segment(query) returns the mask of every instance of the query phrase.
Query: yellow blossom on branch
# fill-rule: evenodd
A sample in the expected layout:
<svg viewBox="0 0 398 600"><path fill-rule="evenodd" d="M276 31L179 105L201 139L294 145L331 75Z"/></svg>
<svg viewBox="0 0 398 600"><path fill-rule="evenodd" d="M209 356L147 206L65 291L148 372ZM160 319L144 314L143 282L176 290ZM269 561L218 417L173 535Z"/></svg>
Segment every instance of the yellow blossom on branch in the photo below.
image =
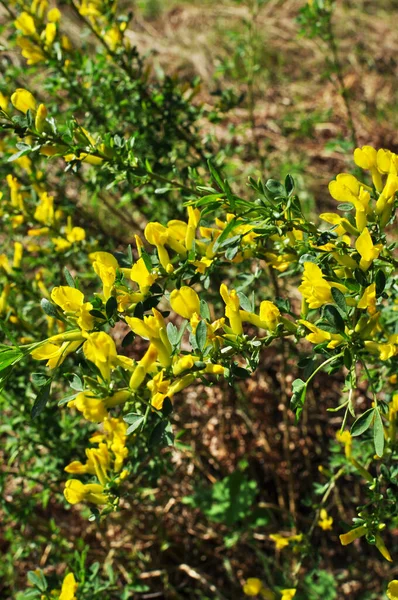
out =
<svg viewBox="0 0 398 600"><path fill-rule="evenodd" d="M77 600L76 596L75 594L78 588L78 584L76 581L73 573L68 573L65 577L63 581L61 590L59 600Z"/></svg>
<svg viewBox="0 0 398 600"><path fill-rule="evenodd" d="M321 509L318 522L318 526L324 531L332 529L333 519L334 518L330 517L325 509Z"/></svg>

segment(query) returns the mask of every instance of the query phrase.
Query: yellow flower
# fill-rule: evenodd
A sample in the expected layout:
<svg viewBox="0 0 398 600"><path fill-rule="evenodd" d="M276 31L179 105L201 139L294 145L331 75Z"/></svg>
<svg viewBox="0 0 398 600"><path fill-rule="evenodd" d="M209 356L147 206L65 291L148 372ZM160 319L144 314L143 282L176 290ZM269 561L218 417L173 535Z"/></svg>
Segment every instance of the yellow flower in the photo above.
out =
<svg viewBox="0 0 398 600"><path fill-rule="evenodd" d="M323 530L330 530L332 529L333 519L334 518L330 517L325 509L321 509L320 513L320 517L318 521L318 526Z"/></svg>
<svg viewBox="0 0 398 600"><path fill-rule="evenodd" d="M86 449L87 462L83 464L79 461L74 461L68 465L65 469L66 472L74 474L91 474L97 477L101 485L105 486L110 478L107 471L111 471L111 464L112 460L106 443L101 442L97 448L90 448Z"/></svg>
<svg viewBox="0 0 398 600"><path fill-rule="evenodd" d="M243 331L241 318L239 309L240 301L236 291L234 290L229 291L225 284L221 284L220 289L220 294L226 306L225 311L226 316L229 320L230 326L234 334L241 335Z"/></svg>
<svg viewBox="0 0 398 600"><path fill-rule="evenodd" d="M196 229L199 223L200 219L200 210L196 208L196 209L189 205L187 209L188 211L188 225L186 233L185 242L185 246L187 250L191 250L195 237Z"/></svg>
<svg viewBox="0 0 398 600"><path fill-rule="evenodd" d="M33 65L45 59L45 55L39 46L33 43L30 39L23 37L17 37L17 45L21 48L22 52L21 53L23 57L27 59L27 65Z"/></svg>
<svg viewBox="0 0 398 600"><path fill-rule="evenodd" d="M339 431L337 432L336 437L337 441L345 445L345 454L347 458L351 458L352 444L352 437L349 431L345 429L342 433Z"/></svg>
<svg viewBox="0 0 398 600"><path fill-rule="evenodd" d="M318 265L311 262L305 262L304 265L303 279L302 283L298 288L298 289L308 303L309 309L318 308L328 303L333 301L331 293L331 285L325 280L322 272Z"/></svg>
<svg viewBox="0 0 398 600"><path fill-rule="evenodd" d="M133 391L137 390L144 380L147 373L152 366L156 362L157 356L157 351L154 345L150 344L147 351L143 357L138 363L136 367L131 376L129 384L129 388Z"/></svg>
<svg viewBox="0 0 398 600"><path fill-rule="evenodd" d="M11 216L11 220L12 226L14 229L23 224L24 220L24 216L22 215L16 215L12 217Z"/></svg>
<svg viewBox="0 0 398 600"><path fill-rule="evenodd" d="M31 352L32 357L37 360L47 360L46 366L53 369L62 364L68 355L75 351L81 344L82 340L78 340L76 341L65 341L60 345L53 343L49 341L37 348Z"/></svg>
<svg viewBox="0 0 398 600"><path fill-rule="evenodd" d="M170 386L170 380L164 379L165 372L163 368L152 380L148 382L147 386L151 392L151 403L157 410L161 410L165 398L168 393Z"/></svg>
<svg viewBox="0 0 398 600"><path fill-rule="evenodd" d="M387 596L389 600L398 600L398 580L393 580L389 582L387 590Z"/></svg>
<svg viewBox="0 0 398 600"><path fill-rule="evenodd" d="M354 152L354 161L356 165L363 169L370 171L372 177L373 183L377 191L381 192L382 186L382 181L380 173L377 167L377 152L374 147L368 146L364 146L361 148L356 148Z"/></svg>
<svg viewBox="0 0 398 600"><path fill-rule="evenodd" d="M68 403L68 406L73 406L83 414L84 418L91 422L97 423L102 422L108 417L108 412L106 409L104 402L100 399L94 397L90 397L86 392L80 392L75 399Z"/></svg>
<svg viewBox="0 0 398 600"><path fill-rule="evenodd" d="M103 284L103 294L106 301L110 297L112 288L116 277L116 271L118 268L118 263L116 259L112 254L105 252L97 252L89 254L89 258L92 262L92 265L95 272L100 278Z"/></svg>
<svg viewBox="0 0 398 600"><path fill-rule="evenodd" d="M44 14L48 9L48 0L33 0L30 9L31 13L36 15L40 18L38 19L42 19L44 18Z"/></svg>
<svg viewBox="0 0 398 600"><path fill-rule="evenodd" d="M187 286L184 286L179 289L174 289L170 295L170 303L173 310L185 319L190 319L195 314L199 315L200 311L200 302L198 294L191 288Z"/></svg>
<svg viewBox="0 0 398 600"><path fill-rule="evenodd" d="M347 545L358 539L366 534L368 531L367 527L364 525L361 526L356 528L346 533L339 536L340 541L343 546Z"/></svg>
<svg viewBox="0 0 398 600"><path fill-rule="evenodd" d="M1 91L0 94L0 109L6 112L7 112L8 108L9 100L7 96L5 96Z"/></svg>
<svg viewBox="0 0 398 600"><path fill-rule="evenodd" d="M84 296L82 292L78 289L67 286L59 286L52 289L51 296L52 300L66 312L75 312L79 311L84 301Z"/></svg>
<svg viewBox="0 0 398 600"><path fill-rule="evenodd" d="M278 551L283 549L289 545L289 538L281 536L280 534L272 534L268 537L275 543L275 547Z"/></svg>
<svg viewBox="0 0 398 600"><path fill-rule="evenodd" d="M62 585L61 592L58 600L76 600L75 592L77 591L78 585L73 574L74 573L69 573L64 579Z"/></svg>
<svg viewBox="0 0 398 600"><path fill-rule="evenodd" d="M156 222L152 222L148 223L144 231L144 235L147 241L152 245L156 246L160 262L165 270L170 262L170 259L167 251L165 245L168 240L168 234L167 230L164 226Z"/></svg>
<svg viewBox="0 0 398 600"><path fill-rule="evenodd" d="M397 174L397 155L389 150L379 149L377 152L377 167L379 171L383 174Z"/></svg>
<svg viewBox="0 0 398 600"><path fill-rule="evenodd" d="M364 228L362 232L356 241L355 246L357 250L361 257L360 264L360 268L365 271L369 268L374 259L378 257L382 249L381 245L374 246L372 239L369 232L367 228Z"/></svg>
<svg viewBox="0 0 398 600"><path fill-rule="evenodd" d="M54 243L56 252L62 252L70 248L72 244L63 238L59 237L57 238L51 238L51 241Z"/></svg>
<svg viewBox="0 0 398 600"><path fill-rule="evenodd" d="M263 588L263 584L260 579L256 578L248 578L244 586L243 587L243 591L245 595L250 596L255 596L259 595Z"/></svg>
<svg viewBox="0 0 398 600"><path fill-rule="evenodd" d="M39 197L40 201L36 209L34 214L34 218L41 223L48 225L52 225L54 221L54 207L53 205L54 201L54 197L47 194L47 192L42 192Z"/></svg>
<svg viewBox="0 0 398 600"><path fill-rule="evenodd" d="M160 363L167 368L171 363L171 358L172 348L167 336L166 329L166 324L161 313L154 308L152 310L154 316L144 316L143 320L133 317L126 317L126 321L134 333L145 339L149 339L151 343L156 349L158 353Z"/></svg>
<svg viewBox="0 0 398 600"><path fill-rule="evenodd" d="M51 8L47 14L47 20L50 22L56 23L60 20L61 16L61 15L60 11L56 8Z"/></svg>
<svg viewBox="0 0 398 600"><path fill-rule="evenodd" d="M187 371L193 368L195 361L199 360L199 357L190 354L180 357L175 357L173 364L173 374L176 376L180 374L185 371Z"/></svg>
<svg viewBox="0 0 398 600"><path fill-rule="evenodd" d="M55 39L57 31L57 28L55 23L51 22L46 24L46 26L44 30L41 35L42 39L44 39L45 45L46 47L50 47L53 43Z"/></svg>
<svg viewBox="0 0 398 600"><path fill-rule="evenodd" d="M11 96L11 101L14 107L21 112L26 114L28 110L35 112L36 108L36 102L32 94L28 91L19 87Z"/></svg>
<svg viewBox="0 0 398 600"><path fill-rule="evenodd" d="M367 215L370 215L372 211L369 206L370 196L369 191L364 188L368 187L359 182L353 175L342 173L337 176L335 181L330 182L329 187L329 192L334 199L341 202L348 202L354 205L356 212L356 225L359 231L362 231L366 225L367 221Z"/></svg>
<svg viewBox="0 0 398 600"><path fill-rule="evenodd" d="M271 330L269 331L274 331L279 322L280 318L280 312L276 305L269 301L262 301L260 305L259 316L260 314L260 320L266 324L266 329Z"/></svg>
<svg viewBox="0 0 398 600"><path fill-rule="evenodd" d="M339 236L344 236L347 232L352 233L353 228L355 230L352 225L348 221L348 220L334 213L323 213L319 215L320 219L334 226L333 231Z"/></svg>
<svg viewBox="0 0 398 600"><path fill-rule="evenodd" d="M139 258L136 262L131 269L130 274L130 279L137 283L142 293L145 294L147 293L150 287L157 279L157 275L152 273L148 270L145 262L143 258Z"/></svg>
<svg viewBox="0 0 398 600"><path fill-rule="evenodd" d="M366 288L362 296L357 305L357 308L363 309L367 309L370 315L374 315L376 312L376 287L375 282Z"/></svg>
<svg viewBox="0 0 398 600"><path fill-rule="evenodd" d="M100 505L107 504L108 498L104 491L104 487L100 484L84 484L80 481L76 479L71 479L66 482L64 493L66 500L71 504L76 504L85 501L93 504Z"/></svg>
<svg viewBox="0 0 398 600"><path fill-rule="evenodd" d="M312 332L306 336L307 340L314 344L319 344L329 340L327 347L332 349L336 347L343 342L344 338L339 334L334 334L323 330L318 327L310 322L306 320L300 320L299 323L304 325L308 329Z"/></svg>
<svg viewBox="0 0 398 600"><path fill-rule="evenodd" d="M83 351L86 358L95 364L101 373L102 377L109 382L111 370L117 365L117 355L115 343L109 335L102 331L89 334L87 334L87 339L83 346Z"/></svg>
<svg viewBox="0 0 398 600"><path fill-rule="evenodd" d="M61 307L64 312L73 314L77 320L77 324L82 330L87 331L93 329L94 323L94 318L89 312L94 308L90 302L84 303L84 296L82 292L74 288L67 286L59 286L54 288L51 293L51 298L55 304Z"/></svg>
<svg viewBox="0 0 398 600"><path fill-rule="evenodd" d="M398 346L393 343L380 343L372 341L365 341L364 344L367 350L373 354L378 354L381 360L385 361L395 356L398 352Z"/></svg>
<svg viewBox="0 0 398 600"><path fill-rule="evenodd" d="M2 315L6 312L7 308L7 302L11 287L10 284L6 284L0 296L0 315Z"/></svg>
<svg viewBox="0 0 398 600"><path fill-rule="evenodd" d="M14 268L20 268L23 252L23 246L20 242L16 242L15 241L14 246L13 269Z"/></svg>
<svg viewBox="0 0 398 600"><path fill-rule="evenodd" d="M66 235L67 239L70 243L74 243L85 240L86 234L85 230L81 227L73 227L66 231Z"/></svg>
<svg viewBox="0 0 398 600"><path fill-rule="evenodd" d="M17 30L18 30L22 33L27 36L33 36L36 34L36 30L35 23L33 17L26 12L22 12L16 20L15 20L14 24Z"/></svg>
<svg viewBox="0 0 398 600"><path fill-rule="evenodd" d="M267 261L272 267L280 272L286 271L290 265L296 258L295 254L289 253L278 254L267 252L265 256L266 256Z"/></svg>
<svg viewBox="0 0 398 600"><path fill-rule="evenodd" d="M393 562L390 553L385 545L385 544L380 534L375 534L375 545L376 547L385 559L390 562Z"/></svg>
<svg viewBox="0 0 398 600"><path fill-rule="evenodd" d="M296 593L296 588L291 588L289 589L285 589L281 590L282 595L281 600L291 600L295 597Z"/></svg>

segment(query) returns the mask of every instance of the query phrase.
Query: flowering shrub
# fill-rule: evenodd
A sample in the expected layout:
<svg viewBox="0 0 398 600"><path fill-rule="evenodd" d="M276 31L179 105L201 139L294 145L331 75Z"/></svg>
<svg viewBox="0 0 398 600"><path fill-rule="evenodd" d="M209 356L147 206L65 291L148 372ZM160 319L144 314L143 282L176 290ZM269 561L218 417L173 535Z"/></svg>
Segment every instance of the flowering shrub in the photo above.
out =
<svg viewBox="0 0 398 600"><path fill-rule="evenodd" d="M329 411L343 414L337 440L342 450L338 469L332 464L322 469L322 494L309 529L269 535L279 553L290 547L299 558L282 585L250 577L243 586L245 595L290 600L299 592L302 560L309 556L311 537L316 526L327 533L335 524L327 503L337 480L348 472L354 474L365 488L367 502L358 508L353 524L346 522L339 539L344 546L364 537L388 561L393 561L384 536L396 524L397 386L398 327L397 242L394 236L398 185L398 154L364 145L354 151L354 163L365 172L362 177L342 172L328 185L337 210L320 214L314 222L304 215L291 175L282 182L250 179L247 197L239 196L210 159L205 171L201 150L186 170L177 168L184 152L189 165L188 147L196 148L190 130L195 110L181 119L162 120L162 147L157 149L155 132L168 95L157 105L144 78L131 82L133 58L142 76L140 58L124 37L127 20L114 17L115 3L70 1L68 5L83 19L104 47L103 61L110 59L123 74L114 98L127 89L149 105L144 131L122 130L127 109L123 104L118 125L102 104L87 104L88 122L66 113L62 117L22 86L1 97L1 121L5 137L7 179L1 200L3 220L13 245L2 239L0 316L4 340L0 350L1 381L7 391L22 360L35 367L30 379L37 393L30 414L37 419L55 397L61 409L89 422L87 448L63 466L67 474L63 492L67 503L91 506L91 520L99 521L122 505L127 483L136 475L137 455L145 470L145 457L175 442L176 432L172 419L184 397L184 390L200 382L209 387L244 380L261 368L265 348L277 344L283 357L289 352L299 353L303 376L292 381L290 406L299 420L314 378L324 371L342 377L341 402ZM173 209L162 201L159 220L153 220L153 204L146 204L135 223L134 243L117 252L101 230L86 231L84 216L75 221L72 200L51 195L52 172L66 183L77 174L89 191L128 185L150 198L154 191L175 198ZM43 0L27 7L21 2L14 2L16 41L29 65L48 64L73 93L73 74L83 67L68 36L61 31L61 12ZM79 597L73 574L65 578L59 597L63 600ZM368 406L359 414L355 404L358 392L365 389ZM41 574L30 578L41 591ZM390 583L388 597L394 598L395 581ZM171 97L173 108L184 100ZM201 177L191 170L201 164ZM81 101L88 97L83 83Z"/></svg>

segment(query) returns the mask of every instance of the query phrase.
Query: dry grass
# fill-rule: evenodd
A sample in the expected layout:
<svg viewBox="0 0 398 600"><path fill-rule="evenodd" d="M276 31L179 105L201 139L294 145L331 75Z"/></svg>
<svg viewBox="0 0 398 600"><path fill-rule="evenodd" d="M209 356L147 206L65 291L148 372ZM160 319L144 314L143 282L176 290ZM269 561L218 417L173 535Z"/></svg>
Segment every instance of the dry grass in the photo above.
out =
<svg viewBox="0 0 398 600"><path fill-rule="evenodd" d="M325 47L315 41L299 37L296 19L303 2L299 0L270 0L264 4L256 19L257 59L261 68L255 80L255 108L254 112L256 149L251 148L252 134L246 96L240 106L228 113L222 123L209 129L220 146L231 146L237 157L232 160L231 170L237 178L262 170L257 157L261 153L266 176L278 177L290 171L298 174L300 187L305 187L320 202L328 202L327 183L337 172L352 168L351 157L337 147L332 149L329 142L349 139L345 107L334 75L331 81L325 77L326 64ZM129 38L141 51L150 53L155 73L160 69L188 80L198 76L203 80L198 100L211 108L214 104L216 91L231 86L239 93L246 93L245 74L241 69L242 82L221 71L235 49L228 32L244 32L244 21L250 19L249 2L169 2L140 2ZM398 39L393 16L398 14L398 8L394 3L338 2L334 19L345 83L350 93L359 143L398 149L398 123L396 78L398 74Z"/></svg>

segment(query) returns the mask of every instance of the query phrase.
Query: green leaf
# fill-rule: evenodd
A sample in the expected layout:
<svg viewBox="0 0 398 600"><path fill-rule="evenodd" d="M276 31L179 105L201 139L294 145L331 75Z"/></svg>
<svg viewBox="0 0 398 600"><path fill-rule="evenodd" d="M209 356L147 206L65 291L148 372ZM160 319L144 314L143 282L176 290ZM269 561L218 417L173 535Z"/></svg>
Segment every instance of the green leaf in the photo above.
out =
<svg viewBox="0 0 398 600"><path fill-rule="evenodd" d="M343 358L344 362L344 366L349 370L351 367L353 363L353 357L349 348L345 348Z"/></svg>
<svg viewBox="0 0 398 600"><path fill-rule="evenodd" d="M289 174L288 174L285 179L285 188L288 195L291 195L294 189L295 183L293 177Z"/></svg>
<svg viewBox="0 0 398 600"><path fill-rule="evenodd" d="M205 319L208 321L209 321L211 317L210 315L210 311L207 303L204 299L200 299L200 315Z"/></svg>
<svg viewBox="0 0 398 600"><path fill-rule="evenodd" d="M47 299L46 298L42 298L41 303L41 307L44 312L49 316L57 318L59 317L58 308Z"/></svg>
<svg viewBox="0 0 398 600"><path fill-rule="evenodd" d="M29 154L32 150L33 149L29 146L20 150L16 153L15 153L8 158L7 162L12 162L19 159L20 158L25 155Z"/></svg>
<svg viewBox="0 0 398 600"><path fill-rule="evenodd" d="M153 265L149 254L143 249L141 251L141 258L142 258L147 269L149 273L151 273Z"/></svg>
<svg viewBox="0 0 398 600"><path fill-rule="evenodd" d="M285 194L285 187L278 181L273 179L269 179L265 184L268 191L274 196L284 196Z"/></svg>
<svg viewBox="0 0 398 600"><path fill-rule="evenodd" d="M378 407L375 411L375 417L373 435L375 449L377 456L383 456L384 450L384 444L385 440L384 435L384 429L382 419Z"/></svg>
<svg viewBox="0 0 398 600"><path fill-rule="evenodd" d="M107 301L106 304L105 311L106 309L106 314L109 320L112 317L117 309L117 300L114 296L110 296Z"/></svg>
<svg viewBox="0 0 398 600"><path fill-rule="evenodd" d="M36 398L33 406L31 410L31 418L33 419L37 417L44 409L49 399L50 395L51 383L50 379L47 384L41 388Z"/></svg>
<svg viewBox="0 0 398 600"><path fill-rule="evenodd" d="M23 352L18 348L4 345L0 349L0 371L2 371L11 365L15 364L24 357Z"/></svg>
<svg viewBox="0 0 398 600"><path fill-rule="evenodd" d="M345 326L344 320L338 309L334 306L329 304L324 307L323 312L324 317L330 324L333 327L339 332L344 332Z"/></svg>
<svg viewBox="0 0 398 600"><path fill-rule="evenodd" d="M123 339L121 344L123 348L127 347L133 343L135 336L134 332L133 331L129 331Z"/></svg>
<svg viewBox="0 0 398 600"><path fill-rule="evenodd" d="M78 394L76 393L74 393L64 397L58 401L58 406L62 406L67 403L75 399Z"/></svg>
<svg viewBox="0 0 398 600"><path fill-rule="evenodd" d="M36 571L29 571L27 575L27 578L30 583L36 587L42 592L43 592L47 589L48 585L43 573L40 569Z"/></svg>
<svg viewBox="0 0 398 600"><path fill-rule="evenodd" d="M354 274L355 279L361 286L366 287L368 284L366 276L361 269L355 269Z"/></svg>
<svg viewBox="0 0 398 600"><path fill-rule="evenodd" d="M344 294L337 288L333 287L332 286L331 293L333 298L335 302L340 309L344 314L346 314L348 309Z"/></svg>
<svg viewBox="0 0 398 600"><path fill-rule="evenodd" d="M237 378L238 379L246 379L250 377L251 376L251 372L249 370L239 366L237 364L233 363L231 367L231 374L232 376Z"/></svg>
<svg viewBox="0 0 398 600"><path fill-rule="evenodd" d="M65 266L63 270L64 275L67 283L69 287L76 288L75 280L74 279L70 273L66 266Z"/></svg>
<svg viewBox="0 0 398 600"><path fill-rule="evenodd" d="M315 256L309 254L305 254L300 257L299 262L300 264L304 264L306 262L311 262L315 264L317 264L317 260Z"/></svg>
<svg viewBox="0 0 398 600"><path fill-rule="evenodd" d="M337 209L344 212L349 212L353 210L354 206L350 203L341 203L337 205Z"/></svg>
<svg viewBox="0 0 398 600"><path fill-rule="evenodd" d="M212 252L216 252L224 240L226 240L231 231L236 227L242 223L237 218L233 218L228 224L225 228L221 234L214 243Z"/></svg>
<svg viewBox="0 0 398 600"><path fill-rule="evenodd" d="M375 408L371 408L366 411L359 417L356 420L353 424L351 428L351 434L354 438L354 436L358 436L365 432L371 425L375 412Z"/></svg>
<svg viewBox="0 0 398 600"><path fill-rule="evenodd" d="M149 447L163 446L161 447L172 446L174 443L174 436L172 430L171 423L167 421L162 420L155 426L148 441Z"/></svg>
<svg viewBox="0 0 398 600"><path fill-rule="evenodd" d="M224 191L225 187L222 179L220 175L217 170L212 163L211 160L208 160L208 165L211 175L213 179L217 184L219 186L220 190Z"/></svg>
<svg viewBox="0 0 398 600"><path fill-rule="evenodd" d="M140 414L136 413L129 413L123 417L123 420L130 425L127 430L125 434L129 435L138 429L140 426L144 421L144 416Z"/></svg>
<svg viewBox="0 0 398 600"><path fill-rule="evenodd" d="M293 392L291 400L291 408L295 411L297 420L300 416L304 406L306 396L307 384L302 379L298 378L298 379L294 380L292 384L292 390Z"/></svg>
<svg viewBox="0 0 398 600"><path fill-rule="evenodd" d="M93 309L89 311L89 314L95 317L95 318L99 318L105 320L106 320L106 318L104 314L98 310L97 309Z"/></svg>
<svg viewBox="0 0 398 600"><path fill-rule="evenodd" d="M166 397L163 402L162 408L161 411L164 416L167 417L173 412L173 406L171 401L169 397Z"/></svg>
<svg viewBox="0 0 398 600"><path fill-rule="evenodd" d="M49 382L49 378L45 375L41 373L32 373L31 376L31 380L34 385L38 387L41 387L45 385Z"/></svg>
<svg viewBox="0 0 398 600"><path fill-rule="evenodd" d="M156 188L153 192L157 195L163 195L169 192L174 190L178 190L180 188L167 187L164 187L160 188Z"/></svg>
<svg viewBox="0 0 398 600"><path fill-rule="evenodd" d="M205 321L201 320L198 324L196 330L195 337L197 345L201 353L204 349L206 344L207 336L207 327Z"/></svg>
<svg viewBox="0 0 398 600"><path fill-rule="evenodd" d="M167 325L166 329L168 338L172 346L176 346L178 342L178 330L176 326L172 323L170 321Z"/></svg>
<svg viewBox="0 0 398 600"><path fill-rule="evenodd" d="M72 380L71 380L69 384L71 388L77 391L83 391L84 388L83 383L81 379L77 374L73 374Z"/></svg>
<svg viewBox="0 0 398 600"><path fill-rule="evenodd" d="M199 200L199 201L195 203L195 206L199 207L204 206L207 204L217 201L217 205L224 196L224 194L212 194L204 196Z"/></svg>
<svg viewBox="0 0 398 600"><path fill-rule="evenodd" d="M293 393L301 393L302 391L306 386L306 382L299 378L298 378L293 381L292 386Z"/></svg>
<svg viewBox="0 0 398 600"><path fill-rule="evenodd" d="M254 312L254 308L253 301L248 298L243 292L238 292L238 295L242 309L248 312Z"/></svg>
<svg viewBox="0 0 398 600"><path fill-rule="evenodd" d="M384 291L386 283L386 277L385 273L381 270L379 270L376 275L375 279L376 287L376 294L377 296L381 294Z"/></svg>

